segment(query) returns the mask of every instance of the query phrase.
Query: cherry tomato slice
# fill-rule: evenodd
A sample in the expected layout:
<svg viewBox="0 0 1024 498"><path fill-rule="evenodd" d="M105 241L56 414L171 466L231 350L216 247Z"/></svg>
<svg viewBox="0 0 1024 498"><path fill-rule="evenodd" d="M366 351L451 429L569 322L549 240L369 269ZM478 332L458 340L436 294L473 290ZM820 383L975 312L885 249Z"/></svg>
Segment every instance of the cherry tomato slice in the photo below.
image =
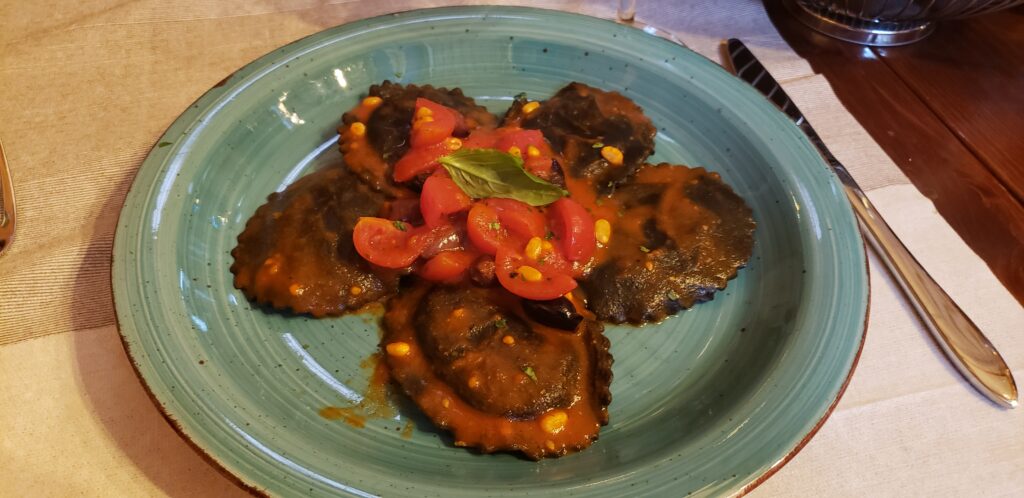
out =
<svg viewBox="0 0 1024 498"><path fill-rule="evenodd" d="M441 157L448 154L453 150L446 140L426 147L412 148L395 164L393 172L393 179L397 182L406 182L422 174L430 173L440 167L440 165L437 160Z"/></svg>
<svg viewBox="0 0 1024 498"><path fill-rule="evenodd" d="M532 237L543 237L546 232L545 216L539 210L522 202L511 199L491 198L484 201L486 205L496 211L502 225L507 228L509 232L521 238L524 243Z"/></svg>
<svg viewBox="0 0 1024 498"><path fill-rule="evenodd" d="M420 255L428 241L423 238L413 238L413 230L407 223L372 217L361 217L355 225L353 233L353 242L356 250L364 259L376 265L388 268L403 268L412 264Z"/></svg>
<svg viewBox="0 0 1024 498"><path fill-rule="evenodd" d="M571 261L587 261L593 254L596 248L596 241L594 229L594 221L591 215L578 203L569 198L562 198L550 205L548 209L549 221L557 241L560 245L567 259Z"/></svg>
<svg viewBox="0 0 1024 498"><path fill-rule="evenodd" d="M519 254L507 245L498 248L495 261L498 280L503 287L512 293L521 297L534 300L550 300L561 296L577 287L577 283L571 276L550 269L544 270L539 269L537 263ZM541 273L541 280L529 281L521 270L525 265Z"/></svg>
<svg viewBox="0 0 1024 498"><path fill-rule="evenodd" d="M500 246L506 243L510 234L500 222L498 212L484 203L475 203L470 210L467 219L467 231L469 239L478 250L485 254L494 255Z"/></svg>
<svg viewBox="0 0 1024 498"><path fill-rule="evenodd" d="M448 215L469 209L472 204L472 200L458 186L455 182L446 176L432 175L425 180L421 193L420 200L420 211L426 224L432 227L448 223Z"/></svg>
<svg viewBox="0 0 1024 498"><path fill-rule="evenodd" d="M417 98L410 136L410 144L414 149L439 143L450 136L455 129L457 122L457 112L449 108L423 98Z"/></svg>
<svg viewBox="0 0 1024 498"><path fill-rule="evenodd" d="M502 135L495 147L502 151L508 152L508 149L514 146L518 148L525 159L528 151L528 147L532 145L542 151L548 150L550 157L550 150L541 131L530 129L508 129Z"/></svg>
<svg viewBox="0 0 1024 498"><path fill-rule="evenodd" d="M469 149L490 148L495 148L498 141L502 135L501 129L487 129L481 128L471 132L467 138L463 139L463 148Z"/></svg>
<svg viewBox="0 0 1024 498"><path fill-rule="evenodd" d="M470 251L463 250L444 251L426 261L419 271L419 275L425 279L437 282L452 283L459 281L465 276L467 271L479 255Z"/></svg>

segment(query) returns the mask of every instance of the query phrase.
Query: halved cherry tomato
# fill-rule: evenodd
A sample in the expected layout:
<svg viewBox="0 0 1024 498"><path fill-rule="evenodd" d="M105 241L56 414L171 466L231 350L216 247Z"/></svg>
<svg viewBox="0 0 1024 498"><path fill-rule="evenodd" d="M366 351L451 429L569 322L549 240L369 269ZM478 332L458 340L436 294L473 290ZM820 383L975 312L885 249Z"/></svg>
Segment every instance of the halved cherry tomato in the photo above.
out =
<svg viewBox="0 0 1024 498"><path fill-rule="evenodd" d="M495 147L500 150L507 152L513 146L517 148L524 163L524 168L528 171L545 179L550 179L551 173L551 163L553 154L551 148L545 139L541 131L529 129L513 129L505 132ZM536 148L537 155L530 155L530 146Z"/></svg>
<svg viewBox="0 0 1024 498"><path fill-rule="evenodd" d="M558 242L561 246L566 258L571 261L586 261L594 254L596 243L593 218L580 204L568 198L562 198L550 205L548 209L549 222Z"/></svg>
<svg viewBox="0 0 1024 498"><path fill-rule="evenodd" d="M353 243L358 253L366 260L376 265L388 268L401 268L406 267L413 263L422 252L428 241L424 238L413 237L413 228L403 222L371 217L361 217L355 225L353 233Z"/></svg>
<svg viewBox="0 0 1024 498"><path fill-rule="evenodd" d="M467 138L463 139L463 148L469 149L490 148L496 148L496 144L503 134L499 129L491 129L481 128L471 132Z"/></svg>
<svg viewBox="0 0 1024 498"><path fill-rule="evenodd" d="M470 210L467 219L467 230L469 239L478 250L485 254L494 255L497 251L499 246L503 245L509 237L509 233L500 222L498 212L484 203L475 203Z"/></svg>
<svg viewBox="0 0 1024 498"><path fill-rule="evenodd" d="M471 198L465 194L455 182L446 176L432 175L425 180L421 193L420 202L420 210L427 226L437 226L448 222L448 215L469 209L472 204Z"/></svg>
<svg viewBox="0 0 1024 498"><path fill-rule="evenodd" d="M534 261L521 255L509 246L502 246L498 248L495 261L496 265L496 273L500 284L509 291L521 297L534 300L550 300L561 296L577 287L577 283L571 276L556 271L552 268L543 269ZM541 279L536 281L528 281L521 272L522 266L528 266L541 273Z"/></svg>
<svg viewBox="0 0 1024 498"><path fill-rule="evenodd" d="M394 165L393 178L396 182L406 182L422 174L430 173L440 167L438 159L454 150L446 140L429 146L411 149Z"/></svg>
<svg viewBox="0 0 1024 498"><path fill-rule="evenodd" d="M417 98L410 136L410 143L413 148L417 148L437 144L452 135L457 123L457 112L449 108L423 98Z"/></svg>
<svg viewBox="0 0 1024 498"><path fill-rule="evenodd" d="M537 209L522 202L511 199L497 198L491 198L484 201L486 205L496 211L502 225L508 229L510 233L522 238L524 242L535 236L541 237L545 235L546 227L544 215Z"/></svg>
<svg viewBox="0 0 1024 498"><path fill-rule="evenodd" d="M443 251L425 262L418 272L420 276L428 280L439 282L452 282L460 280L479 255L475 253L465 250Z"/></svg>
<svg viewBox="0 0 1024 498"><path fill-rule="evenodd" d="M500 150L506 152L513 146L517 147L521 152L525 160L529 146L533 146L541 150L549 149L542 132L540 130L528 129L506 130L498 141L495 147Z"/></svg>

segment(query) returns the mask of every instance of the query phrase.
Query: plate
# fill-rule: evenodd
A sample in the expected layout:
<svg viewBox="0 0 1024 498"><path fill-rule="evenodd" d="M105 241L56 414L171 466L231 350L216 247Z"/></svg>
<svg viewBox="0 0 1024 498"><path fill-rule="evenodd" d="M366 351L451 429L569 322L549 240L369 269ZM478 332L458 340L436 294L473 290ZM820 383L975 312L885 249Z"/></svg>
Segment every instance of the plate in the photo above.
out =
<svg viewBox="0 0 1024 498"><path fill-rule="evenodd" d="M825 419L847 383L863 340L868 290L864 248L851 211L837 181L799 130L760 96L712 62L684 48L635 29L580 15L524 8L470 7L412 11L365 20L320 32L259 58L204 95L175 121L142 164L122 210L113 254L113 285L120 331L132 362L164 414L187 440L248 487L275 495L556 496L583 494L615 497L639 493L714 495L745 491L763 480L796 452ZM564 458L533 462L508 454L482 455L454 447L446 434L434 430L414 409L402 408L394 417L366 419L364 428L319 416L324 407L349 407L361 401L371 373L364 362L376 349L379 332L375 315L320 320L265 312L250 305L232 285L230 252L245 222L271 191L280 190L305 173L338 160L335 129L342 112L356 103L371 84L385 80L458 87L499 113L519 91L541 100L572 80L624 93L643 107L659 129L654 160L705 166L719 173L752 206L758 225L752 262L715 299L653 327L608 327L615 359L611 421L591 449Z"/></svg>

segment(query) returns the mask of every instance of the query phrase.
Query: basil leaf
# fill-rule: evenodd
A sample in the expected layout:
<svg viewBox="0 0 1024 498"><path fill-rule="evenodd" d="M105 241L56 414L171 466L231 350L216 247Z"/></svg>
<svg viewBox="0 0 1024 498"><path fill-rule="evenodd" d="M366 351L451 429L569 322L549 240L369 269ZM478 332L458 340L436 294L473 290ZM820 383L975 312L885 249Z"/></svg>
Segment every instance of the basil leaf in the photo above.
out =
<svg viewBox="0 0 1024 498"><path fill-rule="evenodd" d="M439 159L440 164L445 168L455 183L468 195L473 198L505 198L517 200L532 206L541 206L549 204L568 194L565 190L538 177L524 170L522 159L507 153L492 149L462 149Z"/></svg>

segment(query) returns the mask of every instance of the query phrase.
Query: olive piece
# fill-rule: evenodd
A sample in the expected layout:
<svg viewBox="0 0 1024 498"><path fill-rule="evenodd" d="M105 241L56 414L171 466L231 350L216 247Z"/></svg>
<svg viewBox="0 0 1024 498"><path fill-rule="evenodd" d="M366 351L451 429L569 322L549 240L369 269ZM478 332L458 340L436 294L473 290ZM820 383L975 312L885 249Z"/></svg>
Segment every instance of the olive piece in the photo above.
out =
<svg viewBox="0 0 1024 498"><path fill-rule="evenodd" d="M575 331L577 327L583 318L576 310L572 302L563 296L555 299L542 301L523 299L522 303L524 311L529 318L543 325L566 331Z"/></svg>

